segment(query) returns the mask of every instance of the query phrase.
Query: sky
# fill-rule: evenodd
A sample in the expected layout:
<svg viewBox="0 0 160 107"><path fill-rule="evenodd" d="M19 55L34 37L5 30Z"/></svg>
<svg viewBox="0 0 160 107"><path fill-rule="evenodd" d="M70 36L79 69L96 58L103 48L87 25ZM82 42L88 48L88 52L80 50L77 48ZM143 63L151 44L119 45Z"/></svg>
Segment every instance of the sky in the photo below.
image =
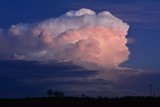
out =
<svg viewBox="0 0 160 107"><path fill-rule="evenodd" d="M20 23L24 24L26 23L32 26L28 28L33 30L32 24L37 24L38 23L42 24L48 23L44 20L62 16L61 17L65 19L66 17L62 15L71 10L78 10L82 8L86 8L92 10L97 14L103 11L109 11L111 14L120 19L129 25L129 29L126 38L128 38L127 48L128 46L130 54L131 55L127 55L123 58L129 57L127 61L121 61L124 63L118 63L121 68L109 70L103 69L105 73L99 74L99 71L86 68L83 68L84 64L75 65L73 63L55 62L46 62L41 63L37 61L15 60L3 60L3 49L1 49L0 55L0 84L1 82L0 91L0 97L14 97L37 96L45 96L47 89L51 88L64 91L68 95L81 95L83 92L87 95L118 96L133 95L149 95L148 86L151 83L153 83L154 92L156 95L160 95L160 86L159 82L160 62L159 58L160 52L159 46L160 46L160 2L159 0L122 0L124 1L116 0L58 0L46 0L42 1L36 0L26 0L28 1L20 0L0 0L0 28L4 30L12 29L12 25L16 25ZM7 54L13 53L12 48L13 50L14 46L9 45L11 50L6 53ZM8 44L14 40L10 39L8 43ZM122 23L121 27L126 26ZM110 79L110 74L113 79ZM0 42L4 42L1 39ZM84 30L80 31L83 32ZM101 76L104 75L105 77Z"/></svg>

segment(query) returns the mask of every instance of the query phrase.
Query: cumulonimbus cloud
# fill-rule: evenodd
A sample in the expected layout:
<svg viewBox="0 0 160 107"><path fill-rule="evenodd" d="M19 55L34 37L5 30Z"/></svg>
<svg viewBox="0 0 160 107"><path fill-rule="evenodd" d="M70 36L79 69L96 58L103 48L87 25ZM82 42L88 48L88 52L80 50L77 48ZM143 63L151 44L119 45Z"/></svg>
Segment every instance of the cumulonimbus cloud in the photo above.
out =
<svg viewBox="0 0 160 107"><path fill-rule="evenodd" d="M74 10L67 12L63 15L59 17L46 20L42 21L38 23L29 24L25 24L21 23L16 25L12 25L8 30L0 29L0 59L18 59L25 60L48 61L52 60L57 61L70 61L75 64L85 67L94 68L101 67L109 69L112 68L116 68L122 63L127 60L130 53L127 46L126 47L127 41L126 37L129 26L127 23L125 23L120 19L112 15L110 12L106 11L96 14L94 11L84 8L79 10L75 11Z"/></svg>

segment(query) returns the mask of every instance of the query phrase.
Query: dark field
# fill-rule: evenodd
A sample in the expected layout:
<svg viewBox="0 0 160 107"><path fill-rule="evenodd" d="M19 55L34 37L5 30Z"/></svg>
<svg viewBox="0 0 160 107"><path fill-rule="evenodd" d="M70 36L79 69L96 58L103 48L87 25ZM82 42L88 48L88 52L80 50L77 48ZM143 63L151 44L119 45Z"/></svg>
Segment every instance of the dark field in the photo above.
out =
<svg viewBox="0 0 160 107"><path fill-rule="evenodd" d="M48 98L42 97L44 98L27 98L9 99L0 99L0 107L29 107L33 106L33 107L37 106L42 107L53 107L62 106L73 107L82 106L80 107L87 106L91 106L95 107L95 106L99 107L106 106L112 107L110 106L120 106L118 107L125 106L134 106L132 107L139 106L150 106L154 107L159 105L160 107L160 97L130 97L112 98L92 98L88 97L82 98L73 97L55 98Z"/></svg>

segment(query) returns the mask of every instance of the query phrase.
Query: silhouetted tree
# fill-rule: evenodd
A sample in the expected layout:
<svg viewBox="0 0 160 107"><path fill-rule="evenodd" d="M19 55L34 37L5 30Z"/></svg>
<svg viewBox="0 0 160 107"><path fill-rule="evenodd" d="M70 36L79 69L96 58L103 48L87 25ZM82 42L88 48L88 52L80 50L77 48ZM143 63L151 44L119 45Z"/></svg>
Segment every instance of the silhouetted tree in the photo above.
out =
<svg viewBox="0 0 160 107"><path fill-rule="evenodd" d="M85 98L85 94L82 94L82 98Z"/></svg>
<svg viewBox="0 0 160 107"><path fill-rule="evenodd" d="M102 99L102 96L99 96L96 98L101 99Z"/></svg>
<svg viewBox="0 0 160 107"><path fill-rule="evenodd" d="M47 92L48 97L53 97L54 92L53 89L49 89Z"/></svg>
<svg viewBox="0 0 160 107"><path fill-rule="evenodd" d="M57 98L63 98L64 97L64 93L60 91L56 91L58 90L54 91L54 97Z"/></svg>

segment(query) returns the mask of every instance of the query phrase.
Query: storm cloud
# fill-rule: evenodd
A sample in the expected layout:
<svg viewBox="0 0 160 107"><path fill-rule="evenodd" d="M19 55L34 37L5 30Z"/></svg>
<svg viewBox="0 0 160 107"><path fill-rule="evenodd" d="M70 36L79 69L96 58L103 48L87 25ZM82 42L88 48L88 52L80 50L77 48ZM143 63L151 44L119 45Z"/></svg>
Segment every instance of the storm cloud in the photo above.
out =
<svg viewBox="0 0 160 107"><path fill-rule="evenodd" d="M37 23L28 24L21 23L16 25L12 25L8 30L0 29L0 59L7 59L11 60L12 59L36 61L46 61L67 62L71 62L76 65L84 67L90 69L96 69L103 68L107 69L118 68L120 64L127 60L130 53L127 46L126 47L127 41L126 37L129 26L127 23L125 23L120 19L114 16L108 11L104 11L97 14L93 11L89 9L82 8L82 9L76 11L72 10L67 12L60 17L48 19Z"/></svg>

